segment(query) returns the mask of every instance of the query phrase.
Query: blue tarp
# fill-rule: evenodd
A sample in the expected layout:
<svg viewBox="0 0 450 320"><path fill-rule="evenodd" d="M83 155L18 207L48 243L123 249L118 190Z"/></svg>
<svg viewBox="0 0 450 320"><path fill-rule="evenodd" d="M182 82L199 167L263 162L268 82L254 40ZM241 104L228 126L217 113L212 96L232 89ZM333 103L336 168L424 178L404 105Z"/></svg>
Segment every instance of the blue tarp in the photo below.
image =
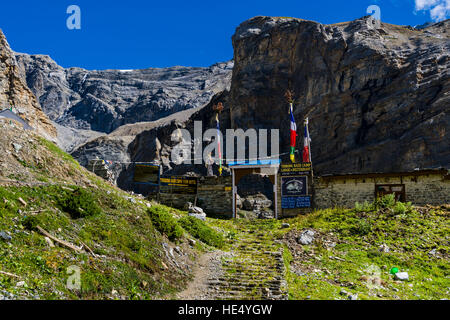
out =
<svg viewBox="0 0 450 320"><path fill-rule="evenodd" d="M266 160L246 161L240 161L230 162L228 163L229 167L244 166L265 166L276 165L280 165L281 161L280 159L271 159L270 160Z"/></svg>

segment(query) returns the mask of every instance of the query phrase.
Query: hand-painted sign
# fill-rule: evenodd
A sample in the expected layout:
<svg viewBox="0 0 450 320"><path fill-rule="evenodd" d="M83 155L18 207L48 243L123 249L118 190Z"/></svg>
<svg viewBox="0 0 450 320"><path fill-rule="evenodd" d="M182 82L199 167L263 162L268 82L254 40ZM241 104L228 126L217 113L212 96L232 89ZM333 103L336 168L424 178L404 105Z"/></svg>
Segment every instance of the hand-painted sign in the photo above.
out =
<svg viewBox="0 0 450 320"><path fill-rule="evenodd" d="M303 196L299 197L282 197L282 209L292 209L305 208L309 208L312 206L311 203L311 197L309 196Z"/></svg>
<svg viewBox="0 0 450 320"><path fill-rule="evenodd" d="M134 175L134 182L138 184L159 185L160 171L160 166L156 165L144 164L138 164L135 166Z"/></svg>
<svg viewBox="0 0 450 320"><path fill-rule="evenodd" d="M290 163L288 164L282 164L280 170L281 177L282 176L297 176L303 174L310 173L312 170L312 164L310 163Z"/></svg>
<svg viewBox="0 0 450 320"><path fill-rule="evenodd" d="M197 178L187 177L162 177L160 180L160 193L183 194L197 194Z"/></svg>
<svg viewBox="0 0 450 320"><path fill-rule="evenodd" d="M305 196L308 194L308 177L306 176L300 176L298 177L282 177L281 180L281 187L282 197Z"/></svg>

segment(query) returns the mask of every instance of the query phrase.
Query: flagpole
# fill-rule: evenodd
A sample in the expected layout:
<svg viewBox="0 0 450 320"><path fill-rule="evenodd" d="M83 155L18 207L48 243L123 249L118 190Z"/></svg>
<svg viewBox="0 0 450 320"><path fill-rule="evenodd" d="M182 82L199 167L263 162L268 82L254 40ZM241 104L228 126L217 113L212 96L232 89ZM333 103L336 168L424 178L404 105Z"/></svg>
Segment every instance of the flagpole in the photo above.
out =
<svg viewBox="0 0 450 320"><path fill-rule="evenodd" d="M296 159L295 158L296 147L297 141L297 126L295 121L293 108L294 100L294 94L291 90L287 90L285 94L285 96L289 104L290 126L290 159L292 163L295 163Z"/></svg>
<svg viewBox="0 0 450 320"><path fill-rule="evenodd" d="M313 182L314 180L314 176L313 172L312 159L311 140L311 139L309 131L309 117L306 117L305 120L305 125L308 142L309 161L311 164L311 176Z"/></svg>
<svg viewBox="0 0 450 320"><path fill-rule="evenodd" d="M219 176L222 176L223 171L222 154L222 146L220 142L221 138L220 127L220 123L219 116L221 112L222 112L224 108L222 103L220 101L217 105L213 106L213 110L217 111L216 112L217 132L217 141L219 157Z"/></svg>

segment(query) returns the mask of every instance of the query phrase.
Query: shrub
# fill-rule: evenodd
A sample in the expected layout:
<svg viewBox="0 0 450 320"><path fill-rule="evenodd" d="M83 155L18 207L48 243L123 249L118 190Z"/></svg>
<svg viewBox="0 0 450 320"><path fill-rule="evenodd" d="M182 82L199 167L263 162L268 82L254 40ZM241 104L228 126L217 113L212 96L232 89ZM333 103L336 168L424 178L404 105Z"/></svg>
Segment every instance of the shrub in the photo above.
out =
<svg viewBox="0 0 450 320"><path fill-rule="evenodd" d="M38 217L36 216L28 216L23 219L22 224L25 228L31 231L36 230L36 228L39 224L40 226L40 221Z"/></svg>
<svg viewBox="0 0 450 320"><path fill-rule="evenodd" d="M178 224L174 217L164 208L159 206L153 206L148 210L153 226L161 233L166 235L170 239L168 240L174 241L178 239L182 236L183 232L182 228Z"/></svg>
<svg viewBox="0 0 450 320"><path fill-rule="evenodd" d="M406 213L407 211L407 207L404 203L400 202L397 202L393 209L395 215L401 215Z"/></svg>
<svg viewBox="0 0 450 320"><path fill-rule="evenodd" d="M364 236L370 233L372 229L371 225L365 220L359 220L350 230L351 234L356 235Z"/></svg>
<svg viewBox="0 0 450 320"><path fill-rule="evenodd" d="M66 193L64 194L63 198L59 199L58 203L63 211L68 212L73 219L83 218L96 215L101 213L101 210L91 193L81 188L78 188L72 192Z"/></svg>
<svg viewBox="0 0 450 320"><path fill-rule="evenodd" d="M213 229L209 227L206 223L196 218L192 217L183 217L179 222L183 228L187 231L194 237L209 245L219 248L223 247L224 243L224 239L222 235Z"/></svg>
<svg viewBox="0 0 450 320"><path fill-rule="evenodd" d="M386 208L391 208L396 204L395 195L393 194L389 194L377 200L376 201L376 205L377 207Z"/></svg>
<svg viewBox="0 0 450 320"><path fill-rule="evenodd" d="M358 212L369 212L374 210L374 205L366 201L362 204L358 202L355 203L355 211Z"/></svg>

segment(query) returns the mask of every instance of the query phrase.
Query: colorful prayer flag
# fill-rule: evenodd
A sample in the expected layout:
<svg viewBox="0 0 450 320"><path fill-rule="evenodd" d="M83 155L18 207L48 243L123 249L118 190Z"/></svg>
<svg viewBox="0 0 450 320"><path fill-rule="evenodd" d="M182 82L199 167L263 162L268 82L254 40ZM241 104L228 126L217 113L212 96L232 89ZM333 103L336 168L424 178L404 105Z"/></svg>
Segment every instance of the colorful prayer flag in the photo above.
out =
<svg viewBox="0 0 450 320"><path fill-rule="evenodd" d="M291 102L290 107L290 114L291 122L290 127L291 135L290 139L291 145L290 143L291 148L290 159L294 164L295 160L295 152L297 133L297 126L294 118L293 111L293 105Z"/></svg>
<svg viewBox="0 0 450 320"><path fill-rule="evenodd" d="M310 144L311 140L309 135L309 131L308 124L309 126L309 121L308 117L305 121L305 128L304 139L303 158L303 162L307 163L311 163L311 159Z"/></svg>

